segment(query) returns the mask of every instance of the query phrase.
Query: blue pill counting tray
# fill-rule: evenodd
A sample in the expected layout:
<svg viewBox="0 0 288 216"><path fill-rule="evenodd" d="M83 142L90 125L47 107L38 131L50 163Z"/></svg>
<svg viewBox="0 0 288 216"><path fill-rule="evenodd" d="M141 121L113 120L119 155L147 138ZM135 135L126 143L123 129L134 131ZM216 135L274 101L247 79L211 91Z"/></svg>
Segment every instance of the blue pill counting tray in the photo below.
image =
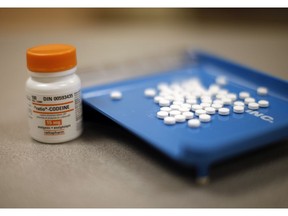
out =
<svg viewBox="0 0 288 216"><path fill-rule="evenodd" d="M200 52L195 52L187 56L193 60L193 64L184 64L177 69L143 77L100 86L94 86L83 89L83 99L84 103L111 119L162 152L175 161L182 164L195 167L199 178L203 178L209 176L209 168L213 163L224 160L245 152L262 147L276 141L287 137L288 133L288 82L214 56ZM249 110L246 105L244 114L238 114L234 113L230 105L230 115L226 116L222 116L217 113L211 116L211 122L201 124L200 128L190 128L187 123L179 123L170 126L165 124L157 118L156 114L159 109L159 105L154 102L153 99L144 96L144 90L147 88L157 88L158 83L171 83L197 77L206 87L215 82L215 78L219 76L225 76L228 82L225 86L226 89L237 94L242 91L249 92L252 97L258 100L264 99L270 101L270 106L266 108L260 108L257 110ZM116 90L122 92L123 96L122 100L111 100L110 93ZM259 86L266 86L269 90L268 95L264 96L259 96L256 91Z"/></svg>

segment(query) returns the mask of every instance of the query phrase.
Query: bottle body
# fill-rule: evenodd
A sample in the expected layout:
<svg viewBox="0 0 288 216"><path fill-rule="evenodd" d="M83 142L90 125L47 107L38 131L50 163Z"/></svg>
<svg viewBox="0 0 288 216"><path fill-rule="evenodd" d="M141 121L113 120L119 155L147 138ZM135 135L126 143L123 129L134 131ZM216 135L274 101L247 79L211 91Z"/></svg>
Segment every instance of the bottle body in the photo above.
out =
<svg viewBox="0 0 288 216"><path fill-rule="evenodd" d="M29 72L31 76L26 83L26 91L28 110L28 114L29 132L32 138L38 141L46 143L59 143L68 141L76 138L82 134L82 114L81 91L81 82L79 78L75 73L76 67L69 70L56 73L41 73Z"/></svg>

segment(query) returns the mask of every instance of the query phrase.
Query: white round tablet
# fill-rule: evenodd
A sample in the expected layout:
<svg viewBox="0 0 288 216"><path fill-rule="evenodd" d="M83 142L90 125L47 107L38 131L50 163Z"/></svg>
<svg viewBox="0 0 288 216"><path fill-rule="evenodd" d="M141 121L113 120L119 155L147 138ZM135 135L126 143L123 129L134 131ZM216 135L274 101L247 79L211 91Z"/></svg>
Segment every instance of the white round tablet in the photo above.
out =
<svg viewBox="0 0 288 216"><path fill-rule="evenodd" d="M201 103L200 106L201 104L202 108L210 107L211 105L211 103Z"/></svg>
<svg viewBox="0 0 288 216"><path fill-rule="evenodd" d="M207 114L203 114L199 115L199 120L202 122L210 122L211 120L211 116Z"/></svg>
<svg viewBox="0 0 288 216"><path fill-rule="evenodd" d="M180 105L174 104L173 104L170 106L171 110L179 110L180 109Z"/></svg>
<svg viewBox="0 0 288 216"><path fill-rule="evenodd" d="M231 105L232 103L232 99L230 98L225 98L227 97L223 98L222 97L223 104L226 105Z"/></svg>
<svg viewBox="0 0 288 216"><path fill-rule="evenodd" d="M267 95L268 91L269 90L265 87L261 87L257 88L257 94L260 95Z"/></svg>
<svg viewBox="0 0 288 216"><path fill-rule="evenodd" d="M161 106L169 106L170 105L170 101L166 99L160 99L159 104Z"/></svg>
<svg viewBox="0 0 288 216"><path fill-rule="evenodd" d="M168 125L172 125L176 123L176 121L174 117L169 116L164 118L164 123Z"/></svg>
<svg viewBox="0 0 288 216"><path fill-rule="evenodd" d="M216 83L220 85L226 85L227 84L227 80L225 76L220 76L216 78Z"/></svg>
<svg viewBox="0 0 288 216"><path fill-rule="evenodd" d="M184 115L186 119L192 119L194 116L195 115L191 112L183 112L182 115Z"/></svg>
<svg viewBox="0 0 288 216"><path fill-rule="evenodd" d="M227 96L227 98L229 98L233 101L235 101L237 99L237 95L233 93L229 93Z"/></svg>
<svg viewBox="0 0 288 216"><path fill-rule="evenodd" d="M246 98L245 98L244 102L246 103L244 104L248 104L256 101L255 100L255 99L250 97Z"/></svg>
<svg viewBox="0 0 288 216"><path fill-rule="evenodd" d="M209 86L209 90L208 91L213 94L217 94L220 89L221 88L217 85L213 84Z"/></svg>
<svg viewBox="0 0 288 216"><path fill-rule="evenodd" d="M217 99L213 101L213 104L219 104L223 105L223 101L218 99Z"/></svg>
<svg viewBox="0 0 288 216"><path fill-rule="evenodd" d="M174 117L174 116L182 114L181 113L181 112L177 110L172 110L171 112L170 110L170 114L169 112L170 116Z"/></svg>
<svg viewBox="0 0 288 216"><path fill-rule="evenodd" d="M185 102L183 101L175 100L174 102L173 100L173 105L181 105Z"/></svg>
<svg viewBox="0 0 288 216"><path fill-rule="evenodd" d="M169 87L167 83L159 83L157 86L158 89L160 90L164 90L169 89Z"/></svg>
<svg viewBox="0 0 288 216"><path fill-rule="evenodd" d="M185 103L180 106L185 107L189 109L190 110L192 106L191 104Z"/></svg>
<svg viewBox="0 0 288 216"><path fill-rule="evenodd" d="M265 108L269 106L269 101L265 100L259 100L258 103L260 107Z"/></svg>
<svg viewBox="0 0 288 216"><path fill-rule="evenodd" d="M198 116L200 116L202 114L206 114L206 111L202 109L199 109L195 111L195 115Z"/></svg>
<svg viewBox="0 0 288 216"><path fill-rule="evenodd" d="M114 100L118 100L122 98L122 93L119 91L112 91L110 94L111 99Z"/></svg>
<svg viewBox="0 0 288 216"><path fill-rule="evenodd" d="M202 104L203 103L206 103L211 104L212 103L212 99L210 98L203 98L205 99L201 99Z"/></svg>
<svg viewBox="0 0 288 216"><path fill-rule="evenodd" d="M176 122L185 122L186 118L184 115L177 115L173 118L175 118Z"/></svg>
<svg viewBox="0 0 288 216"><path fill-rule="evenodd" d="M194 104L194 106L193 104L191 109L194 111L199 110L197 109L202 109L202 106L198 104Z"/></svg>
<svg viewBox="0 0 288 216"><path fill-rule="evenodd" d="M244 106L240 106L242 105L238 106L237 105L233 107L233 111L236 113L243 113L244 111Z"/></svg>
<svg viewBox="0 0 288 216"><path fill-rule="evenodd" d="M156 94L156 90L152 88L149 88L145 89L144 93L146 97L154 97Z"/></svg>
<svg viewBox="0 0 288 216"><path fill-rule="evenodd" d="M215 96L218 100L222 100L221 99L226 97L226 95L224 94L218 94Z"/></svg>
<svg viewBox="0 0 288 216"><path fill-rule="evenodd" d="M206 107L205 110L207 114L215 114L216 110L214 107Z"/></svg>
<svg viewBox="0 0 288 216"><path fill-rule="evenodd" d="M259 108L259 104L254 102L252 102L248 104L248 108L254 110L260 109Z"/></svg>
<svg viewBox="0 0 288 216"><path fill-rule="evenodd" d="M155 96L154 98L154 102L157 103L159 103L160 100L165 98L161 97L162 96Z"/></svg>
<svg viewBox="0 0 288 216"><path fill-rule="evenodd" d="M194 105L192 104L197 104L197 99L190 99L190 98L186 100L186 103L189 104Z"/></svg>
<svg viewBox="0 0 288 216"><path fill-rule="evenodd" d="M219 103L215 104L211 104L213 105L210 107L216 108L214 109L218 110L223 107L223 105Z"/></svg>
<svg viewBox="0 0 288 216"><path fill-rule="evenodd" d="M225 108L220 108L218 111L220 115L229 115L230 111L229 109L224 107Z"/></svg>
<svg viewBox="0 0 288 216"><path fill-rule="evenodd" d="M228 93L228 90L226 89L221 89L218 93L218 95L225 95L225 97Z"/></svg>
<svg viewBox="0 0 288 216"><path fill-rule="evenodd" d="M195 128L199 127L201 123L200 122L198 119L190 119L188 122L188 126L192 128Z"/></svg>
<svg viewBox="0 0 288 216"><path fill-rule="evenodd" d="M181 112L186 112L190 111L190 109L185 107L180 107L179 110Z"/></svg>
<svg viewBox="0 0 288 216"><path fill-rule="evenodd" d="M234 104L234 106L245 106L244 102L240 101L236 101L232 104Z"/></svg>
<svg viewBox="0 0 288 216"><path fill-rule="evenodd" d="M161 119L163 119L169 115L169 113L165 111L158 111L157 113L157 117Z"/></svg>
<svg viewBox="0 0 288 216"><path fill-rule="evenodd" d="M243 91L239 93L239 97L240 99L244 99L250 97L250 94L247 92Z"/></svg>
<svg viewBox="0 0 288 216"><path fill-rule="evenodd" d="M164 98L165 99L169 100L171 103L174 99L174 97L170 95L165 95Z"/></svg>
<svg viewBox="0 0 288 216"><path fill-rule="evenodd" d="M160 110L163 111L170 112L172 109L169 107L161 107Z"/></svg>

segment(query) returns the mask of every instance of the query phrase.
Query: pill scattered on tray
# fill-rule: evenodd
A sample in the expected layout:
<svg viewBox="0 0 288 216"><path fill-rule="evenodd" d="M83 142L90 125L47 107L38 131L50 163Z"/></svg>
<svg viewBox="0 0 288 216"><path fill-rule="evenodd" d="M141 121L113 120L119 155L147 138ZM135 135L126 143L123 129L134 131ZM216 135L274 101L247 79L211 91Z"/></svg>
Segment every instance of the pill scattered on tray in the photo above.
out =
<svg viewBox="0 0 288 216"><path fill-rule="evenodd" d="M122 97L122 93L119 91L112 91L110 94L111 99L114 100L120 100Z"/></svg>
<svg viewBox="0 0 288 216"><path fill-rule="evenodd" d="M265 87L261 87L257 88L257 93L260 95L267 95L268 91L269 90Z"/></svg>
<svg viewBox="0 0 288 216"><path fill-rule="evenodd" d="M228 91L225 87L229 81L225 76L220 76L215 78L215 83L212 83L207 89L198 78L191 78L182 82L164 83L159 83L155 88L146 88L144 91L144 95L148 98L152 98L155 103L159 105L159 109L156 114L157 118L162 121L167 125L175 125L175 124L187 122L187 126L191 128L199 128L203 122L203 124L213 123L212 115L226 116L230 116L231 112L239 115L243 115L247 109L256 110L269 107L269 100L263 100L263 96L268 95L268 89L262 86L255 89L255 94L247 92L248 91L233 92ZM254 98L253 95L259 95L262 97L259 101Z"/></svg>

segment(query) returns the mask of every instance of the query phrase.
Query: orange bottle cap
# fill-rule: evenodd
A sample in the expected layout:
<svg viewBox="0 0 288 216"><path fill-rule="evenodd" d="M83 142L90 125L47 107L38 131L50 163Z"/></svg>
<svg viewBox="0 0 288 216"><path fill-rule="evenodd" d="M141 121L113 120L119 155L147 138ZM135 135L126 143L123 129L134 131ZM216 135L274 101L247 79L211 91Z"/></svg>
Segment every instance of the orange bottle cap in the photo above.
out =
<svg viewBox="0 0 288 216"><path fill-rule="evenodd" d="M46 45L42 45L34 47L27 49L26 55L27 59L27 66L30 71L35 72L56 72L68 70L76 66L77 64L76 53L76 49L75 47L71 45L59 44L50 44Z"/></svg>

